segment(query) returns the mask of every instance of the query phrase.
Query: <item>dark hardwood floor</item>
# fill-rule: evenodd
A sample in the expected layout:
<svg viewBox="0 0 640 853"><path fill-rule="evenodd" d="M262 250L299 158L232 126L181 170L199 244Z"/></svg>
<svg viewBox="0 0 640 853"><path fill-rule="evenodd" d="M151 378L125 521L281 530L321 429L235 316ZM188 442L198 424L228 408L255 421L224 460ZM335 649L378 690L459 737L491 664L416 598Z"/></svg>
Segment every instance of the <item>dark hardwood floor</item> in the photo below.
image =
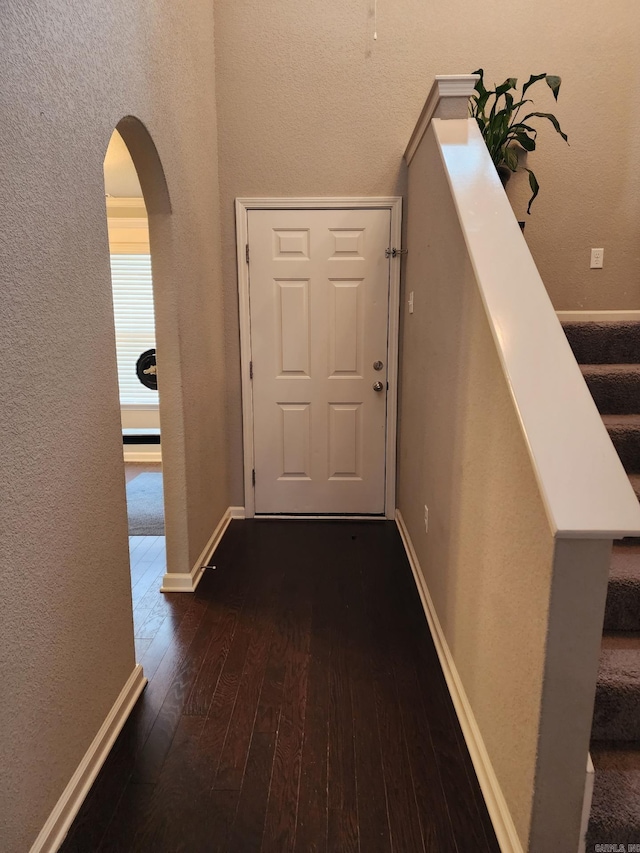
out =
<svg viewBox="0 0 640 853"><path fill-rule="evenodd" d="M395 525L391 522L233 521L195 594L160 595L153 571L159 564L149 543L147 566L133 581L138 658L150 680L80 811L61 849L66 853L102 851L192 852L321 851L464 853L500 853L446 687L415 586Z"/></svg>

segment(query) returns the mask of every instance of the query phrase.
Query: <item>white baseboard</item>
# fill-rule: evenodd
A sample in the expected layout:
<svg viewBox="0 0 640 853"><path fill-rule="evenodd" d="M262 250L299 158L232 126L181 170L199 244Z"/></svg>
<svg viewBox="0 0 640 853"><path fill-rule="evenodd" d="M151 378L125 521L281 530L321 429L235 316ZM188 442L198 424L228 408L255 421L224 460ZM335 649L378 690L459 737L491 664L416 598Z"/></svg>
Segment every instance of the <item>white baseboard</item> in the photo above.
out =
<svg viewBox="0 0 640 853"><path fill-rule="evenodd" d="M508 807L487 751L480 731L452 656L420 567L418 559L400 510L396 510L396 521L415 580L439 659L460 724L502 853L524 853Z"/></svg>
<svg viewBox="0 0 640 853"><path fill-rule="evenodd" d="M134 669L91 744L31 848L30 853L54 853L58 850L123 726L147 682L139 663Z"/></svg>
<svg viewBox="0 0 640 853"><path fill-rule="evenodd" d="M331 515L325 514L321 515L307 514L277 514L262 513L253 515L255 520L286 520L309 521L317 520L324 521L340 521L353 522L357 521L376 522L383 522L389 520L383 515Z"/></svg>
<svg viewBox="0 0 640 853"><path fill-rule="evenodd" d="M162 462L162 454L160 450L147 450L131 449L132 450L123 449L123 457L125 462L153 463Z"/></svg>
<svg viewBox="0 0 640 853"><path fill-rule="evenodd" d="M595 771L590 754L588 754L587 759L585 786L582 815L581 820L581 832L580 843L578 853L586 853L586 839L592 803L595 777Z"/></svg>
<svg viewBox="0 0 640 853"><path fill-rule="evenodd" d="M191 593L195 591L201 579L205 569L222 538L231 520L244 518L244 507L228 507L195 564L190 573L175 573L167 572L164 576L160 592L183 592Z"/></svg>
<svg viewBox="0 0 640 853"><path fill-rule="evenodd" d="M615 321L619 322L630 321L640 321L640 310L602 310L596 311L581 310L577 311L556 311L558 319L562 322L582 322Z"/></svg>

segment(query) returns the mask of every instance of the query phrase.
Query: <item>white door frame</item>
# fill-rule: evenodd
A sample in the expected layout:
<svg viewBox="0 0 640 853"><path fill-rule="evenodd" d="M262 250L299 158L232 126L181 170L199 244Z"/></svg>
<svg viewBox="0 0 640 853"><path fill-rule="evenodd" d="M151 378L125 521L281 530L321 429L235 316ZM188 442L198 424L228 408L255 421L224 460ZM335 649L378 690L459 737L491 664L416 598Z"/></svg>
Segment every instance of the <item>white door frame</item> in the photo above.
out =
<svg viewBox="0 0 640 853"><path fill-rule="evenodd" d="M250 210L311 209L388 209L391 215L391 248L401 249L402 197L344 198L236 198L236 226L239 305L243 431L245 518L252 518L255 514L255 496L252 475L254 468L252 381L250 375L251 349L249 288L249 280L246 247L248 243L248 214ZM398 358L400 283L401 254L397 254L390 262L390 276L387 359L389 388L386 403L386 427L385 518L395 519Z"/></svg>

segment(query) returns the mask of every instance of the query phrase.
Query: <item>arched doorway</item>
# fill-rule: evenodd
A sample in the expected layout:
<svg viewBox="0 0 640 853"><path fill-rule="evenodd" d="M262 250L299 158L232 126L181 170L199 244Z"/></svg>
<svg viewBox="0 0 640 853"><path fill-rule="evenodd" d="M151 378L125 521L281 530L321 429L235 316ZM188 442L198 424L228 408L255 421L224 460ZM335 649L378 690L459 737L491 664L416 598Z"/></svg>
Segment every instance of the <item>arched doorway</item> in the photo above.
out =
<svg viewBox="0 0 640 853"><path fill-rule="evenodd" d="M135 166L123 138L114 129L104 159L104 173L120 408L125 471L133 613L137 656L141 658L150 628L143 629L148 608L140 609L140 601L160 588L166 565L159 400L155 359L156 343L152 273L147 210Z"/></svg>
<svg viewBox="0 0 640 853"><path fill-rule="evenodd" d="M141 232L147 227L147 272L150 272L155 320L155 344L159 385L155 412L148 408L145 423L130 416L126 420L129 429L141 429L150 436L161 426L161 445L155 445L156 459L159 449L162 457L162 486L164 498L164 542L155 548L165 559L167 573L180 573L188 562L188 540L186 508L184 498L185 488L181 365L176 308L177 303L176 280L173 270L171 203L165 175L155 144L143 123L133 116L125 116L116 126L114 133L120 157L129 157L133 164L134 174L129 176L137 189L132 202L133 220L138 218L147 222L134 223L128 234L139 247L140 233L136 234L136 225L142 225ZM115 198L107 201L109 214L117 209L116 194L110 193ZM120 197L131 192L126 184L116 189ZM154 462L154 445L147 443L146 450ZM127 234L122 232L118 236L121 242L127 243ZM153 589L160 589L156 576Z"/></svg>

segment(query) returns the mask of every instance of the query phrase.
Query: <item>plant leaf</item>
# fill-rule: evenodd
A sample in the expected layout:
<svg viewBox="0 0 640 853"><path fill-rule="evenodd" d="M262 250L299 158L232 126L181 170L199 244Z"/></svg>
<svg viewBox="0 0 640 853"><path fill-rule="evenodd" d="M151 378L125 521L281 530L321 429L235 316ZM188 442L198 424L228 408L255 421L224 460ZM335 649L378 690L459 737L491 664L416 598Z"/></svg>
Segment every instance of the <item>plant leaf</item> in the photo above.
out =
<svg viewBox="0 0 640 853"><path fill-rule="evenodd" d="M548 76L544 73L537 75L531 75L528 81L523 86L522 91L522 95L523 99L528 88L536 82Z"/></svg>
<svg viewBox="0 0 640 853"><path fill-rule="evenodd" d="M495 113L494 118L497 122L504 123L502 122L506 119L508 123L511 119L513 111L508 105L502 108L502 109ZM508 98L508 93L503 97Z"/></svg>
<svg viewBox="0 0 640 853"><path fill-rule="evenodd" d="M547 84L552 91L555 99L557 101L560 88L561 84L561 77L552 75L547 75L545 79L546 79Z"/></svg>
<svg viewBox="0 0 640 853"><path fill-rule="evenodd" d="M496 87L495 93L497 97L504 94L510 90L516 88L517 84L517 78L507 78L500 86Z"/></svg>
<svg viewBox="0 0 640 853"><path fill-rule="evenodd" d="M568 139L567 135L563 132L557 119L553 114L548 113L532 112L523 118L522 121L524 122L533 117L540 117L545 118L551 122L555 129L562 137L568 145Z"/></svg>
<svg viewBox="0 0 640 853"><path fill-rule="evenodd" d="M475 99L479 113L484 113L485 107L489 97L490 97L490 93L485 91L485 92Z"/></svg>
<svg viewBox="0 0 640 853"><path fill-rule="evenodd" d="M473 72L474 75L478 75L479 79L476 82L474 87L477 92L481 95L486 93L486 89L484 85L483 76L484 78L484 72L482 68L481 68Z"/></svg>
<svg viewBox="0 0 640 853"><path fill-rule="evenodd" d="M538 132L537 129L532 126L522 123L524 122L519 122L511 125L510 130L517 132L521 130L524 130L536 136Z"/></svg>
<svg viewBox="0 0 640 853"><path fill-rule="evenodd" d="M515 138L520 146L527 151L531 151L535 150L536 146L536 141L525 133L523 132L515 132Z"/></svg>
<svg viewBox="0 0 640 853"><path fill-rule="evenodd" d="M505 147L503 151L503 157L505 165L513 172L516 172L518 168L518 158L517 153L515 149L511 147Z"/></svg>
<svg viewBox="0 0 640 853"><path fill-rule="evenodd" d="M523 167L529 174L529 180L530 186L532 190L532 195L530 198L528 203L527 214L530 215L530 210L533 203L539 192L540 188L538 182L534 173L530 169Z"/></svg>

